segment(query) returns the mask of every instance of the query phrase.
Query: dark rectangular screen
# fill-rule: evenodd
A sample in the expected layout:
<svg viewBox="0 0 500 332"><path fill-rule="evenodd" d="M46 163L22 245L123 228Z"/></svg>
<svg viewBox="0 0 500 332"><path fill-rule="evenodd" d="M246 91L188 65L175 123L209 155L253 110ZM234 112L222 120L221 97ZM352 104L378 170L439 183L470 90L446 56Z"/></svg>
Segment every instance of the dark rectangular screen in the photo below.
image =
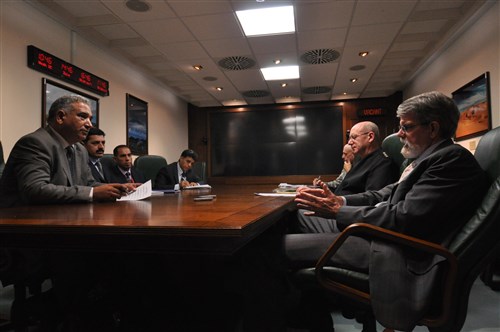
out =
<svg viewBox="0 0 500 332"><path fill-rule="evenodd" d="M256 176L279 175L302 175L335 174L340 172L342 165L341 157L343 142L342 119L342 107L329 107L325 108L299 109L295 110L264 110L240 112L214 112L210 114L211 168L213 176Z"/></svg>

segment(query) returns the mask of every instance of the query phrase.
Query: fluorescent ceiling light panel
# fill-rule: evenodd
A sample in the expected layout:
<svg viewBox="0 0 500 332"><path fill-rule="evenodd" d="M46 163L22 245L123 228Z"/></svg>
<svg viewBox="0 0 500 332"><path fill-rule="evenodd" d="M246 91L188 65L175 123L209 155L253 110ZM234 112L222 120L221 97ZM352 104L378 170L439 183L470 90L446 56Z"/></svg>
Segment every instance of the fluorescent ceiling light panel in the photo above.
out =
<svg viewBox="0 0 500 332"><path fill-rule="evenodd" d="M299 66L281 66L279 67L273 67L261 68L261 71L264 77L264 79L268 81L273 80L297 79L300 77L299 72Z"/></svg>
<svg viewBox="0 0 500 332"><path fill-rule="evenodd" d="M293 6L285 6L281 7L278 7L259 9L236 11L236 14L238 18L246 36L253 36L290 33L295 32L294 15Z"/></svg>

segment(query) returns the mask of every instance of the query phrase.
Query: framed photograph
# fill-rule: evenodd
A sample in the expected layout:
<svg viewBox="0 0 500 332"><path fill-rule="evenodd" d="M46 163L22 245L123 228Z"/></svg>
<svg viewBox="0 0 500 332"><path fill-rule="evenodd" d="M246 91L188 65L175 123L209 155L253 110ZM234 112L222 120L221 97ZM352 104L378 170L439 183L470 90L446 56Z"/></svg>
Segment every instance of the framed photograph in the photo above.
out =
<svg viewBox="0 0 500 332"><path fill-rule="evenodd" d="M44 78L43 77L42 82L42 126L45 126L50 108L50 107L55 100L65 95L78 95L85 98L89 100L89 102L93 116L92 121L93 126L98 128L99 108L99 98L90 95L51 80Z"/></svg>
<svg viewBox="0 0 500 332"><path fill-rule="evenodd" d="M490 91L489 72L486 72L452 93L452 97L456 104L460 112L460 116L455 138L458 141L471 138L482 135L491 129L491 106Z"/></svg>
<svg viewBox="0 0 500 332"><path fill-rule="evenodd" d="M144 155L148 154L148 118L147 114L148 108L148 103L140 99L129 94L126 94L126 103L127 123L126 127L127 135L127 144L130 148L133 155Z"/></svg>

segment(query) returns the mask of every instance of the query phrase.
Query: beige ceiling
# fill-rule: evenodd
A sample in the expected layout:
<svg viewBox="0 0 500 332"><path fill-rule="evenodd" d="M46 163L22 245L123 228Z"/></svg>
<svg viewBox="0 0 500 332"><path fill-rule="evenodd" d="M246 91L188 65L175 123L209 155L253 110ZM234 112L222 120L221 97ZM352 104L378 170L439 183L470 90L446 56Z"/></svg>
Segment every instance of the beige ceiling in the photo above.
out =
<svg viewBox="0 0 500 332"><path fill-rule="evenodd" d="M90 40L112 52L123 56L149 74L155 77L181 98L199 107L233 104L264 104L295 101L312 101L353 98L384 97L402 89L423 64L446 45L451 36L488 1L456 0L283 0L258 2L254 0L146 0L151 10L144 12L135 12L126 7L126 0L26 0ZM236 10L288 5L294 6L297 33L245 38L235 14ZM265 81L258 68L273 66L274 59L281 59L281 65L300 65L300 79L283 81ZM254 61L255 65L247 69L233 70L222 68L218 62L225 58L236 67ZM305 63L301 58L306 53L312 55L313 64ZM369 55L363 58L358 55L362 51L370 51ZM204 70L196 71L192 65L202 65ZM339 57L328 57L338 51ZM350 78L358 78L353 84ZM223 87L221 92L214 87ZM280 83L288 83L285 88Z"/></svg>

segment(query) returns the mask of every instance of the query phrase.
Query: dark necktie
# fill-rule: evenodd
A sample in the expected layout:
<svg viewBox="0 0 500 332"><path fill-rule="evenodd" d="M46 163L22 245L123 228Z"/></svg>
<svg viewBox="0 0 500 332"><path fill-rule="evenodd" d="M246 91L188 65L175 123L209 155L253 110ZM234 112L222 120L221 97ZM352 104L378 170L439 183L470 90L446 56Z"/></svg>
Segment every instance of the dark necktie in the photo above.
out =
<svg viewBox="0 0 500 332"><path fill-rule="evenodd" d="M132 177L130 172L128 170L125 174L126 177L128 182L131 183L135 182L134 181Z"/></svg>
<svg viewBox="0 0 500 332"><path fill-rule="evenodd" d="M71 145L66 148L66 153L69 165L69 167L71 175L72 182L73 184L75 183L76 175L76 166L75 153L74 149L72 145Z"/></svg>
<svg viewBox="0 0 500 332"><path fill-rule="evenodd" d="M102 167L102 165L99 160L94 163L96 164L94 164L99 173L101 177L101 179L104 179L104 175Z"/></svg>
<svg viewBox="0 0 500 332"><path fill-rule="evenodd" d="M181 181L186 181L187 179L187 175L184 171L181 175Z"/></svg>

